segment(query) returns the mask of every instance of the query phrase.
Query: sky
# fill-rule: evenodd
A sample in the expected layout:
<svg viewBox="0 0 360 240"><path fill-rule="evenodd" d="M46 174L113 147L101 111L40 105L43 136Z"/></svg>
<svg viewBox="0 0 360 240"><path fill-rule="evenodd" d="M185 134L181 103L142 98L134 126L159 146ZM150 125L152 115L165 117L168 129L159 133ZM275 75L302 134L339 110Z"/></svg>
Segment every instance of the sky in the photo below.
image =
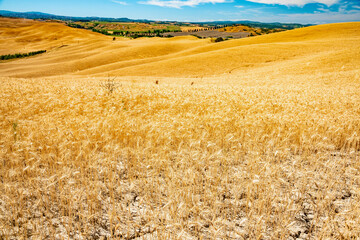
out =
<svg viewBox="0 0 360 240"><path fill-rule="evenodd" d="M360 21L360 0L0 0L0 10L5 10L23 12L34 11L67 16L77 16L84 17L88 16L109 17L119 18L124 17L135 19L162 20L192 22L198 21L247 20L266 22L301 23L306 24L315 24L356 21Z"/></svg>

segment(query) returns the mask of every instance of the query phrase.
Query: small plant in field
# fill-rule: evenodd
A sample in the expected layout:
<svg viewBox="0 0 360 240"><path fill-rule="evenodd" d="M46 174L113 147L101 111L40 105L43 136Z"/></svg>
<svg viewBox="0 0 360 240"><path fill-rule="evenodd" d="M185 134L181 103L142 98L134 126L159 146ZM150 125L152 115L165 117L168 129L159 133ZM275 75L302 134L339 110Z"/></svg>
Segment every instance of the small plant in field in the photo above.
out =
<svg viewBox="0 0 360 240"><path fill-rule="evenodd" d="M110 94L112 94L119 86L120 85L116 82L115 81L116 77L112 78L108 77L109 78L105 81L100 83L100 87L101 87Z"/></svg>
<svg viewBox="0 0 360 240"><path fill-rule="evenodd" d="M18 123L13 122L12 127L13 128L14 140L16 143L17 139L17 129Z"/></svg>
<svg viewBox="0 0 360 240"><path fill-rule="evenodd" d="M215 43L224 41L225 40L221 37L217 37L219 38L213 38L212 37L211 42Z"/></svg>

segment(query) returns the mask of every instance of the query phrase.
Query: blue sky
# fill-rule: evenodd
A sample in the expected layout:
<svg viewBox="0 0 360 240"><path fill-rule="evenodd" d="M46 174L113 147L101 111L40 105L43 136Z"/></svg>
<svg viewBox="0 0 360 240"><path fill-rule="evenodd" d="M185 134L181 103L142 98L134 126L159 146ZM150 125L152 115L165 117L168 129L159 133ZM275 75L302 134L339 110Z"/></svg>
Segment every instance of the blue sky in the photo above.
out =
<svg viewBox="0 0 360 240"><path fill-rule="evenodd" d="M189 21L238 20L249 20L267 22L315 23L316 24L325 23L355 21L360 21L360 0L249 0L0 0L0 10L6 10L23 12L28 11L37 11L59 15L74 16L124 17L135 19L166 20Z"/></svg>

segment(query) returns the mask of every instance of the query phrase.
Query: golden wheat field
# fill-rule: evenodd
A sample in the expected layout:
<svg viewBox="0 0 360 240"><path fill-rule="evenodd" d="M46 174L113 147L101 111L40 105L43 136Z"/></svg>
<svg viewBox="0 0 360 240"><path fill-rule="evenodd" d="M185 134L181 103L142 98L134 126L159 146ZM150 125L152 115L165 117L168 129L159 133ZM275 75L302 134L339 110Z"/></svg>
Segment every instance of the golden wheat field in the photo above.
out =
<svg viewBox="0 0 360 240"><path fill-rule="evenodd" d="M350 23L323 25L219 43L187 37L126 40L112 38L83 30L69 28L60 24L0 18L0 54L23 53L47 49L45 54L0 63L0 239L360 239L360 23Z"/></svg>

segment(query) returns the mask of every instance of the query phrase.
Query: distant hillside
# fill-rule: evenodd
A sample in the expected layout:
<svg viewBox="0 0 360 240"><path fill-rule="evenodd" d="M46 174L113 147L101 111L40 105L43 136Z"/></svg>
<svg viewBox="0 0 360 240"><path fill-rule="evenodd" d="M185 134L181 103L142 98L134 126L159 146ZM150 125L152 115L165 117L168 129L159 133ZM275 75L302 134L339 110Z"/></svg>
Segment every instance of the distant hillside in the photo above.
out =
<svg viewBox="0 0 360 240"><path fill-rule="evenodd" d="M95 21L116 22L150 22L147 20L134 20L126 18L114 18L92 17L81 17L63 16L50 14L39 12L14 12L10 11L0 10L0 15L4 17L26 18L27 19L50 19L66 21Z"/></svg>
<svg viewBox="0 0 360 240"><path fill-rule="evenodd" d="M281 23L277 22L271 23L267 23L252 21L216 21L212 22L203 22L193 23L196 24L212 26L223 25L227 25L227 26L240 24L248 26L254 28L261 28L276 29L280 28L289 30L299 28L311 26L314 24L309 24L305 25L296 23Z"/></svg>
<svg viewBox="0 0 360 240"><path fill-rule="evenodd" d="M157 38L147 39L143 38L132 40L125 38L114 38L87 30L71 28L62 23L6 18L0 18L1 33L0 38L0 55L24 54L44 50L48 50L44 53L28 58L19 58L0 63L0 77L42 77L73 74L87 76L140 76L163 77L190 77L215 76L229 73L243 77L248 74L258 72L259 76L268 76L263 72L276 73L291 73L299 74L322 71L337 73L342 69L350 69L357 70L360 63L359 53L360 45L360 23L329 24L297 29L247 38L237 39L216 43L208 39L199 39L192 36L182 36L171 38Z"/></svg>
<svg viewBox="0 0 360 240"><path fill-rule="evenodd" d="M231 33L246 32L250 34L250 36L264 35L265 34L274 33L284 31L288 30L287 29L281 28L265 28L251 27L247 25L242 25L238 24L240 25L235 25L229 26L222 28L218 29L218 31L226 33Z"/></svg>
<svg viewBox="0 0 360 240"><path fill-rule="evenodd" d="M67 21L85 21L83 22L92 21L115 22L139 22L144 23L157 22L166 24L169 23L174 23L177 21L156 21L143 19L137 20L126 18L115 18L93 17L83 17L63 16L50 14L39 12L14 12L10 11L0 10L0 16L9 17L23 18L30 19L49 19ZM250 27L265 28L276 29L274 28L291 29L305 27L311 25L305 25L294 23L266 23L250 21L214 21L210 22L191 22L187 24L196 24L202 26L212 26L227 25L242 24L246 25ZM177 22L181 25L186 24L186 23Z"/></svg>

